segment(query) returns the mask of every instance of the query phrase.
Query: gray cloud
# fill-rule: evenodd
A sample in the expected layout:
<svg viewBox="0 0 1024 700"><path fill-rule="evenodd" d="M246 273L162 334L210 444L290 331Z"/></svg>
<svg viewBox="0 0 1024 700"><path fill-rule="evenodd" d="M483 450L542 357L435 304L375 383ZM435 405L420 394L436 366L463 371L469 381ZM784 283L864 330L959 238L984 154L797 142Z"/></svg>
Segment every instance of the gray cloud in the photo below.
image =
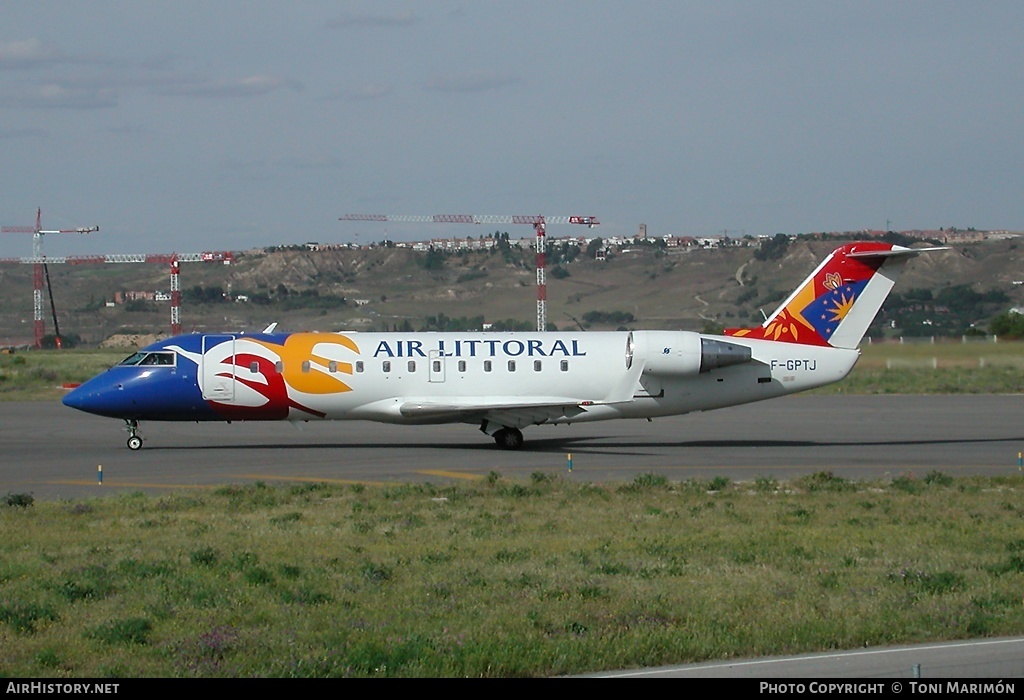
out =
<svg viewBox="0 0 1024 700"><path fill-rule="evenodd" d="M465 74L435 77L426 86L426 90L441 92L460 92L473 93L499 89L520 83L522 79L516 76L485 71Z"/></svg>
<svg viewBox="0 0 1024 700"><path fill-rule="evenodd" d="M301 82L279 76L267 75L255 75L235 80L200 81L161 85L154 90L159 94L167 96L186 96L208 98L239 98L265 95L283 89L289 89L293 91L300 91L304 88Z"/></svg>
<svg viewBox="0 0 1024 700"><path fill-rule="evenodd" d="M265 171L277 169L310 170L315 169L337 169L345 166L345 162L336 156L327 154L319 156L291 156L272 159L262 158L246 160L232 159L224 162L224 167L231 170L256 171Z"/></svg>
<svg viewBox="0 0 1024 700"><path fill-rule="evenodd" d="M58 65L90 66L103 65L114 66L129 65L133 62L122 59L116 60L93 54L70 54L46 44L37 38L33 38L4 42L0 42L0 70L19 70L42 69ZM159 61L166 62L166 58Z"/></svg>
<svg viewBox="0 0 1024 700"><path fill-rule="evenodd" d="M421 19L411 11L391 14L366 14L346 13L326 21L326 27L333 29L342 29L352 27L393 27L410 26L418 23Z"/></svg>
<svg viewBox="0 0 1024 700"><path fill-rule="evenodd" d="M156 136L156 132L150 128L133 124L124 124L107 128L106 132L114 136L133 138L144 138L149 139Z"/></svg>
<svg viewBox="0 0 1024 700"><path fill-rule="evenodd" d="M382 98L391 94L394 90L390 85L382 83L368 83L348 92L348 96L354 99L363 100L369 100Z"/></svg>
<svg viewBox="0 0 1024 700"><path fill-rule="evenodd" d="M344 167L345 163L338 157L331 155L322 155L324 156L300 157L289 157L280 159L277 163L280 167L303 170L314 169L336 169Z"/></svg>
<svg viewBox="0 0 1024 700"><path fill-rule="evenodd" d="M118 99L118 92L110 88L93 88L62 84L57 82L49 82L44 84L27 88L17 89L0 93L0 107L15 109L102 109L116 107Z"/></svg>
<svg viewBox="0 0 1024 700"><path fill-rule="evenodd" d="M47 130L35 127L23 128L4 129L0 128L0 140L9 139L40 138L44 138L50 135Z"/></svg>
<svg viewBox="0 0 1024 700"><path fill-rule="evenodd" d="M70 61L67 56L54 49L47 47L36 37L24 40L4 42L0 42L0 69L24 69L35 68Z"/></svg>

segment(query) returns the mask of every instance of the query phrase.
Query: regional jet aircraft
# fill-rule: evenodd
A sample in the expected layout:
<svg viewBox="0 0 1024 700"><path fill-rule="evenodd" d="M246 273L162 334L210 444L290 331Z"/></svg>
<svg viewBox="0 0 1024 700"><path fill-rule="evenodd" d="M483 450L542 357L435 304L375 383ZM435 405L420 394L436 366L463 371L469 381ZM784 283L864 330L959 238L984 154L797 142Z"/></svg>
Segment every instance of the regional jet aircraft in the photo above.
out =
<svg viewBox="0 0 1024 700"><path fill-rule="evenodd" d="M790 394L839 381L851 371L859 356L858 345L908 259L924 251L870 241L836 248L760 327L727 330L723 336L680 331L488 333L232 333L183 335L154 343L67 394L64 404L90 413L125 420L130 450L141 449L140 421L329 420L366 420L397 424L473 424L507 450L522 447L524 427L623 418L655 418L742 404Z"/></svg>

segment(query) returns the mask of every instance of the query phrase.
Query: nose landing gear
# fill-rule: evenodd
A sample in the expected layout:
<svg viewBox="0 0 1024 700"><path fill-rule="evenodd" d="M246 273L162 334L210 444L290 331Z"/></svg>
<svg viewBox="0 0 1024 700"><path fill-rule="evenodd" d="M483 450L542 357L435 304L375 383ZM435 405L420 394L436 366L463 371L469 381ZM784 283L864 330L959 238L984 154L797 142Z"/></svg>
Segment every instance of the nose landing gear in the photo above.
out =
<svg viewBox="0 0 1024 700"><path fill-rule="evenodd" d="M139 424L138 420L132 419L125 419L126 426L125 430L129 433L129 437L127 441L127 445L130 450L135 451L139 450L143 445L143 439L139 432Z"/></svg>

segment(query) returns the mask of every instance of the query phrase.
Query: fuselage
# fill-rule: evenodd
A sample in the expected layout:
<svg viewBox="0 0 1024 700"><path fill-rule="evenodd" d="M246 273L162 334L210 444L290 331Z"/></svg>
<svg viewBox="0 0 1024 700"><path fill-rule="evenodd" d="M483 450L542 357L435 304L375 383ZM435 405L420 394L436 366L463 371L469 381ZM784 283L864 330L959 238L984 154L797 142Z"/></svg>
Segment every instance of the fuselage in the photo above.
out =
<svg viewBox="0 0 1024 700"><path fill-rule="evenodd" d="M851 370L859 354L854 350L669 331L568 333L330 333L186 335L160 341L75 389L64 399L65 404L91 413L134 421L315 420L361 419L395 423L478 422L489 417L516 427L537 423L560 423L632 417L658 417L757 401L838 381Z"/></svg>

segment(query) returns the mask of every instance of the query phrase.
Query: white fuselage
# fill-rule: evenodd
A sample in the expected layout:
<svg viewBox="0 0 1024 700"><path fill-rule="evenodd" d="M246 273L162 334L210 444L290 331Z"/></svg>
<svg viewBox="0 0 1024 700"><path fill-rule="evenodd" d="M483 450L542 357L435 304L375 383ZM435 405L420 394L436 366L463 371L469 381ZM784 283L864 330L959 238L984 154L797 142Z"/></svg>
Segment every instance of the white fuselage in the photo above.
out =
<svg viewBox="0 0 1024 700"><path fill-rule="evenodd" d="M668 331L568 333L398 333L292 334L284 343L270 343L238 334L231 343L217 344L200 354L186 353L202 368L197 375L204 398L231 405L257 407L267 402L266 366L250 358L264 358L284 378L290 398L304 409L291 408L288 419L361 419L398 423L478 422L483 414L510 426L673 415L751 402L817 387L843 379L860 356L856 350ZM709 356L717 344L740 348L747 356L718 368Z"/></svg>

